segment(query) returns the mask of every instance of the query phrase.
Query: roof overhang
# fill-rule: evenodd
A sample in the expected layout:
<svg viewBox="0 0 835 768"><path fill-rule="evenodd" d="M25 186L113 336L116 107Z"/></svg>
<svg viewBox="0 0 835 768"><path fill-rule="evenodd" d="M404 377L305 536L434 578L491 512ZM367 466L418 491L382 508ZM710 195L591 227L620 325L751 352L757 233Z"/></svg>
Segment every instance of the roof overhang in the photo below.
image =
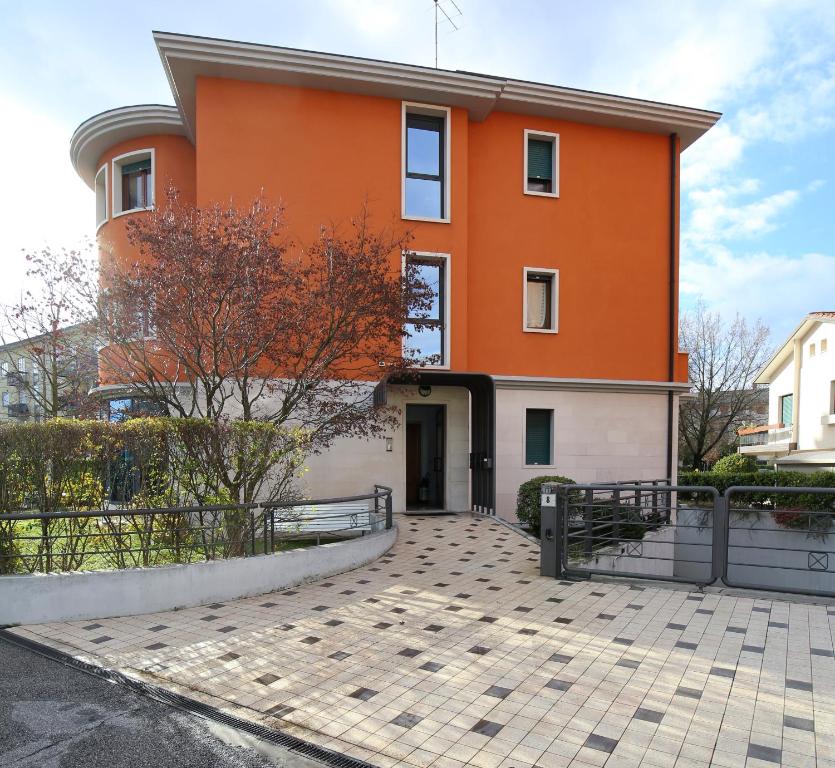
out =
<svg viewBox="0 0 835 768"><path fill-rule="evenodd" d="M759 372L752 384L770 384L773 378L793 353L794 342L805 338L809 332L822 323L835 323L835 313L829 312L813 312L806 316L796 329L779 348Z"/></svg>
<svg viewBox="0 0 835 768"><path fill-rule="evenodd" d="M507 111L660 134L679 134L683 150L707 131L722 115L716 112L467 72L454 71L265 45L154 31L154 39L188 135L195 140L196 81L199 76L237 79L448 105L467 109L472 121L482 121L494 110Z"/></svg>
<svg viewBox="0 0 835 768"><path fill-rule="evenodd" d="M98 160L107 149L123 141L142 136L161 134L188 135L177 107L164 105L138 105L119 108L100 113L84 121L75 131L70 142L70 154L72 163L76 171L89 187L93 189L98 168Z"/></svg>

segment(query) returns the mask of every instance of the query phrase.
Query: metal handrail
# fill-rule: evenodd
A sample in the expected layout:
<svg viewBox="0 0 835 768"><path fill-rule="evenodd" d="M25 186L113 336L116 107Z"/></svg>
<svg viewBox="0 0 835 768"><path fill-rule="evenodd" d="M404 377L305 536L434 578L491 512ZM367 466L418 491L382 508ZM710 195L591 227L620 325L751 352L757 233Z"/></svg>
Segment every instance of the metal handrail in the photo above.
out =
<svg viewBox="0 0 835 768"><path fill-rule="evenodd" d="M322 535L329 535L351 530L376 530L383 521L380 516L382 499L385 514L384 523L387 531L393 527L392 489L378 484L371 493L321 499L302 499L280 502L214 504L210 505L129 509L100 509L45 512L21 510L0 515L0 524L7 524L6 531L0 531L0 545L11 546L9 552L0 551L0 561L44 561L48 564L37 569L51 572L52 563L68 557L75 563L68 569L77 570L88 555L101 555L119 560L124 556L139 553L145 556L166 551L204 551L205 559L214 559L216 547L237 546L244 540L216 538L220 518L217 513L247 512L247 522L238 532L246 539L248 548L241 553L245 556L259 554L259 539L265 555L275 550L277 524L296 521L284 519L280 511L305 506L321 506L358 501L373 501L373 508L368 509L368 521L357 519L356 524L314 533L318 544ZM149 536L155 532L144 527L157 525L159 520L174 516L188 521L181 525L165 525L164 535L177 537L173 543L162 543L149 539L136 549L130 543L132 536ZM94 530L57 530L49 524L63 520L110 521L98 524ZM40 542L43 546L33 553L13 553L14 540ZM113 537L118 543L113 551L88 550L86 541L103 541ZM42 532L27 535L16 533L14 522L39 522ZM325 521L344 517L344 513L331 513L324 508L321 515L318 511L311 517ZM57 551L52 548L64 539L71 549ZM178 539L182 534L201 537L193 542ZM109 530L101 532L101 525L109 525ZM206 522L203 515L216 516ZM293 537L280 533L281 538ZM77 542L82 542L76 551Z"/></svg>
<svg viewBox="0 0 835 768"><path fill-rule="evenodd" d="M231 503L223 504L178 507L90 510L72 510L52 512L29 512L23 511L0 514L0 522L9 521L67 519L89 517L124 517L147 516L169 514L184 514L233 510L250 510L259 507L257 503Z"/></svg>

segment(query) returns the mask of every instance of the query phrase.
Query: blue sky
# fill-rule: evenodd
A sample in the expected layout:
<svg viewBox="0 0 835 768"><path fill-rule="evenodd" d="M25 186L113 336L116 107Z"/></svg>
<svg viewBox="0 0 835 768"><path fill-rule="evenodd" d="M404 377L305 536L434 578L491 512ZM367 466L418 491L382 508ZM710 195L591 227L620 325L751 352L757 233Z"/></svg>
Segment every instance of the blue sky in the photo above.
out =
<svg viewBox="0 0 835 768"><path fill-rule="evenodd" d="M686 309L700 298L722 314L764 319L778 343L809 310L835 310L835 23L835 2L795 0L791 3L699 0L608 2L456 0L463 13L458 31L441 28L439 65L721 110L725 115L717 127L683 154L681 305ZM173 103L150 33L156 29L277 44L431 65L433 61L432 0L239 0L235 3L145 0L136 4L84 1L0 0L0 139L7 153L0 193L0 249L4 265L0 301L13 301L24 283L21 250L43 244L72 245L92 234L93 195L75 176L68 159L68 139L78 123L95 112L129 103Z"/></svg>

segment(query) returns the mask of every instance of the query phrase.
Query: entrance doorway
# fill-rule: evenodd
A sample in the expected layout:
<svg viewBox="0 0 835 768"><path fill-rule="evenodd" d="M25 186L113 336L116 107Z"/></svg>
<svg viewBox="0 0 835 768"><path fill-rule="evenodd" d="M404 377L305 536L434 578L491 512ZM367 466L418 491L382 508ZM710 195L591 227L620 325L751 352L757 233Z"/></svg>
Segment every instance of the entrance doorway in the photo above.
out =
<svg viewBox="0 0 835 768"><path fill-rule="evenodd" d="M415 404L406 406L406 501L407 509L426 509L439 510L444 509L445 501L444 489L445 481L446 409L444 405Z"/></svg>

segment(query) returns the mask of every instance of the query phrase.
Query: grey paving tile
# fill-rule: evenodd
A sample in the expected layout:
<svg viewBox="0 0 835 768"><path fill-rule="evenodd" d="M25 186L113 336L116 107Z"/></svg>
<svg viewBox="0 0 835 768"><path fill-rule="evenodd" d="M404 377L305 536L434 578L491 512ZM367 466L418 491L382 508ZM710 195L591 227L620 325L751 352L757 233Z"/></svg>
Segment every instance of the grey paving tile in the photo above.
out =
<svg viewBox="0 0 835 768"><path fill-rule="evenodd" d="M638 708L632 718L657 724L661 722L664 717L664 712L654 710L647 708Z"/></svg>
<svg viewBox="0 0 835 768"><path fill-rule="evenodd" d="M753 743L750 743L747 751L747 757L778 764L782 764L782 750Z"/></svg>
<svg viewBox="0 0 835 768"><path fill-rule="evenodd" d="M504 726L498 723L482 719L475 724L470 730L471 732L489 737L493 737L500 733Z"/></svg>
<svg viewBox="0 0 835 768"><path fill-rule="evenodd" d="M784 715L783 722L784 727L805 731L814 732L815 728L814 720L788 715Z"/></svg>
<svg viewBox="0 0 835 768"><path fill-rule="evenodd" d="M585 747L612 754L618 744L618 740L593 733L588 736L583 745Z"/></svg>

